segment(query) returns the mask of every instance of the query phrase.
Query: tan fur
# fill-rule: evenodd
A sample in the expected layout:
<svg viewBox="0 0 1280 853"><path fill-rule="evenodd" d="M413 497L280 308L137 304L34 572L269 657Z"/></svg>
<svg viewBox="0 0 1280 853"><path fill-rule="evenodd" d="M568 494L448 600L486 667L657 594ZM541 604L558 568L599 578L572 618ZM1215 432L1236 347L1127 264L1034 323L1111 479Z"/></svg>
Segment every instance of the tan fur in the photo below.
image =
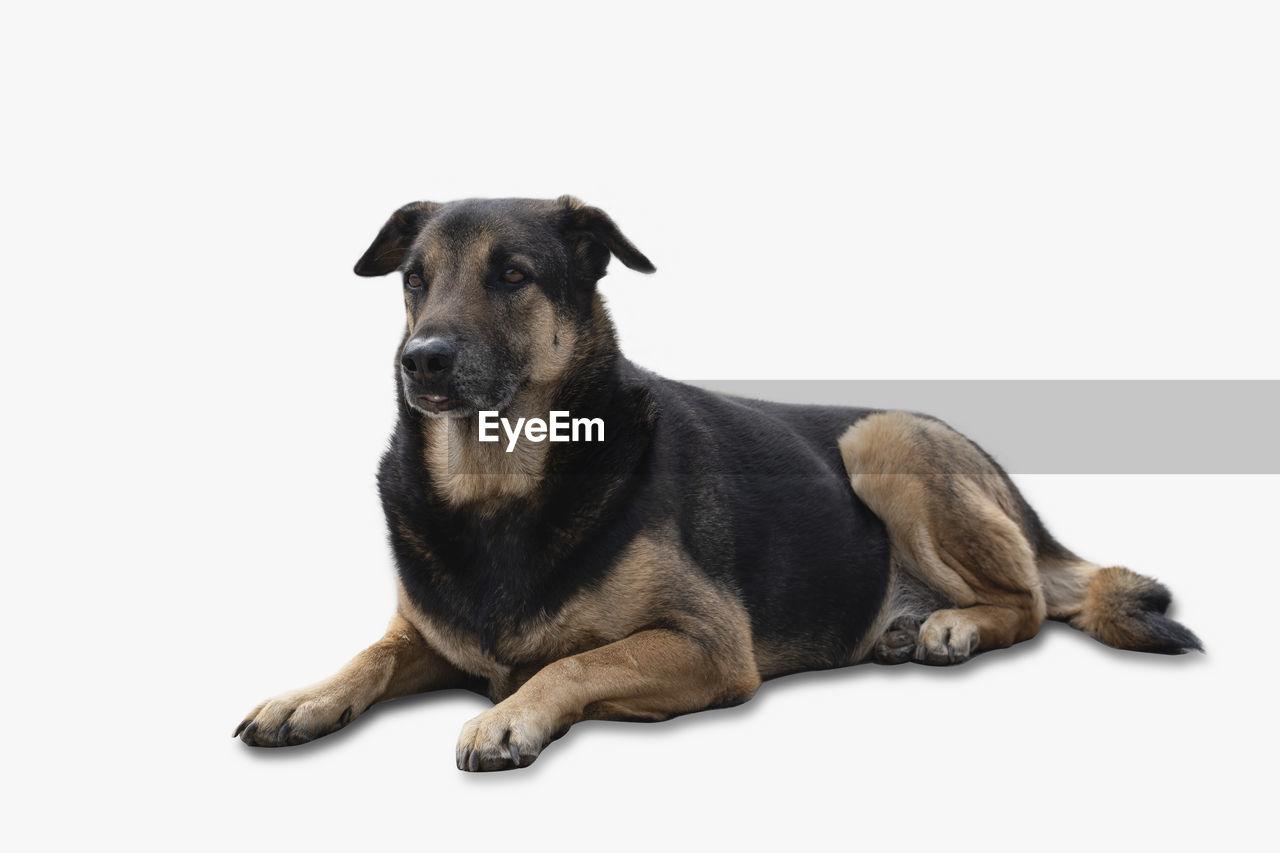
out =
<svg viewBox="0 0 1280 853"><path fill-rule="evenodd" d="M303 742L339 729L376 702L426 690L484 685L496 705L464 725L456 748L458 767L477 771L529 764L553 738L581 719L659 719L748 700L764 678L821 666L854 663L873 655L883 662L955 663L983 650L1004 647L1035 635L1046 616L1067 620L1113 646L1172 652L1201 647L1196 637L1164 616L1169 593L1153 579L1076 559L1046 535L998 467L976 446L941 422L904 412L880 412L853 424L837 442L854 491L886 525L891 543L889 587L871 627L845 662L820 648L824 640L781 639L758 647L741 596L696 566L676 527L640 534L601 575L551 611L520 617L502 600L502 618L522 619L498 632L474 630L475 613L460 614L461 629L419 607L401 584L397 612L385 636L329 679L260 704L235 732L251 744L274 746ZM606 392L618 346L601 296L595 294L588 320L576 309L561 309L538 287L514 287L493 299L498 246L508 251L523 226L461 217L454 229L421 217L439 206L422 202L397 211L355 267L359 275L384 275L403 265L411 242L424 254L424 286L406 294L406 342L447 335L474 348L469 376L441 358L419 370L412 353L403 353L406 402L422 414L423 461L443 501L489 517L535 510L552 461L550 442L478 442L474 419L445 417L433 388L448 378L460 399L489 401L509 423L538 418ZM552 225L565 241L570 268L595 281L611 254L633 269L651 273L654 267L603 212L568 196L557 199ZM388 510L398 555L409 572L432 572L431 585L447 600L452 576L414 525L393 506ZM515 254L508 262L538 274L530 258ZM600 488L626 488L625 475ZM1050 556L1035 555L1029 536ZM757 601L766 619L773 603ZM433 227L449 239L431 240Z"/></svg>
<svg viewBox="0 0 1280 853"><path fill-rule="evenodd" d="M1016 504L998 471L969 441L939 422L899 411L870 415L848 429L838 443L855 492L887 524L895 562L956 603L957 608L934 611L920 628L917 657L932 662L953 662L982 650L1005 647L1034 636L1045 618L1046 606L1032 549L1016 519Z"/></svg>
<svg viewBox="0 0 1280 853"><path fill-rule="evenodd" d="M525 318L527 334L531 353L529 381L535 393L545 402L551 400L570 364L576 343L576 333L571 324L560 316L551 302L538 293L536 302Z"/></svg>
<svg viewBox="0 0 1280 853"><path fill-rule="evenodd" d="M1051 618L1068 622L1106 645L1121 649L1146 650L1167 645L1168 639L1153 632L1152 626L1141 618L1141 613L1149 608L1152 595L1161 586L1155 580L1123 567L1116 566L1104 568L1094 563L1073 557L1054 559L1041 559L1040 569Z"/></svg>
<svg viewBox="0 0 1280 853"><path fill-rule="evenodd" d="M495 515L510 501L533 495L543 479L550 442L530 442L521 435L512 451L508 452L505 432L495 443L480 443L470 431L475 428L474 420L436 419L424 423L426 465L431 471L437 493L454 506L467 506ZM576 329L537 288L529 287L521 291L520 322L509 330L513 348L525 352L530 373L516 398L501 415L514 425L520 417L548 419L552 403L577 353L582 354ZM603 313L603 301L596 297L597 321L608 322ZM488 252L488 243L481 242L475 252L481 258ZM416 320L409 318L411 331Z"/></svg>
<svg viewBox="0 0 1280 853"><path fill-rule="evenodd" d="M801 642L774 642L757 644L754 650L756 662L762 679L768 679L812 668L812 650L809 645Z"/></svg>
<svg viewBox="0 0 1280 853"><path fill-rule="evenodd" d="M705 638L711 644L721 648L727 666L755 673L755 662L751 652L749 621L739 602L702 576L678 547L673 536L644 535L634 540L599 586L578 593L555 614L541 614L498 638L490 655L485 653L474 636L456 631L417 608L401 586L398 597L400 613L455 667L489 681L491 697L498 701L516 691L534 673L555 660L621 640L658 620Z"/></svg>
<svg viewBox="0 0 1280 853"><path fill-rule="evenodd" d="M520 654L561 648L566 635L607 639L609 634L623 634L618 639L557 659L537 671L510 696L464 725L457 747L457 764L463 769L495 769L509 763L528 764L556 734L582 719L664 719L677 714L743 702L752 696L762 680L753 659L749 618L734 596L717 589L697 572L671 536L638 538L599 593L586 593L540 630L536 628L507 647ZM663 627L646 627L641 623L655 614ZM638 600L629 602L624 596L630 591ZM679 589L679 602L669 599Z"/></svg>
<svg viewBox="0 0 1280 853"><path fill-rule="evenodd" d="M1149 579L1121 567L1103 568L1092 578L1081 605L1079 614L1072 620L1073 624L1108 645L1121 648L1140 648L1146 639L1140 634L1130 630L1124 604L1136 597L1151 583Z"/></svg>
<svg viewBox="0 0 1280 853"><path fill-rule="evenodd" d="M1037 563L1046 600L1048 618L1058 620L1069 620L1080 613L1092 579L1102 568L1091 562L1073 557L1041 557Z"/></svg>
<svg viewBox="0 0 1280 853"><path fill-rule="evenodd" d="M455 506L468 505L495 515L509 500L531 496L542 481L549 444L519 440L512 452L507 452L506 435L501 433L499 442L481 443L469 432L477 428L474 419L433 419L425 422L425 464L431 472L434 485L439 495ZM522 406L510 409L502 414L514 423L516 418L531 416L516 411L528 411ZM546 412L536 416L546 418Z"/></svg>
<svg viewBox="0 0 1280 853"><path fill-rule="evenodd" d="M291 691L262 703L250 712L237 730L247 743L262 746L281 746L305 742L329 733L346 725L376 703L428 690L463 686L466 676L428 646L421 635L405 618L398 614L393 617L383 638L360 653L334 675L309 687Z"/></svg>
<svg viewBox="0 0 1280 853"><path fill-rule="evenodd" d="M499 704L467 724L459 741L459 764L477 770L500 766L508 760L512 743L527 764L561 729L587 718L659 719L712 706L734 704L750 699L762 680L754 658L749 617L734 595L717 587L697 570L672 531L643 535L634 540L599 586L580 592L555 613L539 615L498 638L490 653L482 650L477 639L440 622L414 605L402 586L399 590L399 615L455 669L489 681L491 697Z"/></svg>
<svg viewBox="0 0 1280 853"><path fill-rule="evenodd" d="M1162 617L1169 600L1168 592L1155 580L1122 567L1099 568L1091 577L1077 613L1070 618L1070 623L1106 645L1121 649L1166 651L1200 647L1198 639L1181 627Z"/></svg>

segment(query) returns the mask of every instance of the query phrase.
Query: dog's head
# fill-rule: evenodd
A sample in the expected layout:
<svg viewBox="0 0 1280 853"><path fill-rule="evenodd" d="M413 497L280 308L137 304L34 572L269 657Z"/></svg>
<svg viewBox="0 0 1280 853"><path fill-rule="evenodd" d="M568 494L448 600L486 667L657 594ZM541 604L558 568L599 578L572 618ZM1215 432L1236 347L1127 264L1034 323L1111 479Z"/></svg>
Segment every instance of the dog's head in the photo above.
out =
<svg viewBox="0 0 1280 853"><path fill-rule="evenodd" d="M596 287L613 255L631 269L651 274L655 268L604 212L565 195L554 201L517 199L467 200L447 203L415 202L396 210L354 267L357 276L382 276L397 270L402 277L408 329L400 354L401 380L408 405L429 416L466 417L480 410L504 410L523 387L555 382L568 365L591 319Z"/></svg>

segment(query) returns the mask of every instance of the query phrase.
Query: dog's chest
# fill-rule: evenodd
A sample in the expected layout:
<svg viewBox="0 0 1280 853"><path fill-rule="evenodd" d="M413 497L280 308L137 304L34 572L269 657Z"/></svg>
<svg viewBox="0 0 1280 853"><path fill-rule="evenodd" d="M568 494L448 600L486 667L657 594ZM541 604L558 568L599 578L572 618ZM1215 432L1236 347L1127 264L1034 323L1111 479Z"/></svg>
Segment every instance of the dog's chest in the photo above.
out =
<svg viewBox="0 0 1280 853"><path fill-rule="evenodd" d="M552 615L541 614L517 621L508 628L498 630L486 636L429 613L413 601L401 585L399 595L401 612L419 632L431 647L460 670L489 682L491 695L498 697L508 695L540 669L553 661L597 646L615 639L605 625L591 618L590 607L579 597Z"/></svg>
<svg viewBox="0 0 1280 853"><path fill-rule="evenodd" d="M654 613L671 613L673 591L684 584L672 574L679 562L670 542L657 543L645 536L633 540L598 582L580 587L559 604L519 615L511 610L492 620L476 619L476 628L468 627L472 620L457 618L456 612L439 612L410 595L402 579L399 591L401 612L439 653L459 669L490 681L490 694L505 695L550 662L622 639L653 621ZM450 597L446 595L436 601L442 606Z"/></svg>

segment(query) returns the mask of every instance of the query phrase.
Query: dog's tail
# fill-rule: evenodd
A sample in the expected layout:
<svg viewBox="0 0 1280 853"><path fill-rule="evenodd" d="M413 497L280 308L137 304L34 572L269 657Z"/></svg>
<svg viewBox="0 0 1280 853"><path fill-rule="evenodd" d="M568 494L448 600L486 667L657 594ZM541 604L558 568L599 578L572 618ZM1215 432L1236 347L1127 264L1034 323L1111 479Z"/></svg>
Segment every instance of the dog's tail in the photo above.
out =
<svg viewBox="0 0 1280 853"><path fill-rule="evenodd" d="M1122 567L1104 568L1079 558L1053 543L1036 557L1050 618L1065 621L1107 645L1122 649L1169 654L1180 654L1193 649L1203 651L1202 643L1192 631L1165 615L1171 601L1171 593L1157 581Z"/></svg>

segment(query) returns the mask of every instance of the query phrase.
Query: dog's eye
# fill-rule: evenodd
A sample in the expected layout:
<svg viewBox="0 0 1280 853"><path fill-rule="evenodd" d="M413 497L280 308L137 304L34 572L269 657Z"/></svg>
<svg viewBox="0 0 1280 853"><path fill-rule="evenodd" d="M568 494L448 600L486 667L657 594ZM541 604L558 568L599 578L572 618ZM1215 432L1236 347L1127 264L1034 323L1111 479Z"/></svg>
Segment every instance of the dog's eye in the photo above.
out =
<svg viewBox="0 0 1280 853"><path fill-rule="evenodd" d="M525 280L525 275L520 271L513 267L508 267L503 273L501 277L505 283L513 285L522 284Z"/></svg>
<svg viewBox="0 0 1280 853"><path fill-rule="evenodd" d="M416 274L412 274L407 277L406 282L407 286L413 289L421 288L423 284L421 277Z"/></svg>

